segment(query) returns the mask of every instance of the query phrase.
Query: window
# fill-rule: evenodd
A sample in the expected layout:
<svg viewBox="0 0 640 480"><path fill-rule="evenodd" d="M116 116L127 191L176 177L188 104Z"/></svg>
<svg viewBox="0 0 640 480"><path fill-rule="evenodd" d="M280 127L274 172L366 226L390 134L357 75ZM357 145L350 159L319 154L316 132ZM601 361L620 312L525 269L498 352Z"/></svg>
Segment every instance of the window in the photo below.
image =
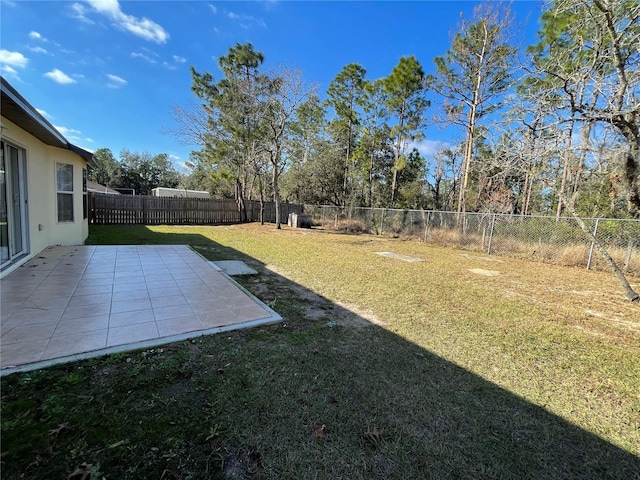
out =
<svg viewBox="0 0 640 480"><path fill-rule="evenodd" d="M57 210L58 222L74 222L73 199L73 165L69 164L56 163L56 176L57 198Z"/></svg>
<svg viewBox="0 0 640 480"><path fill-rule="evenodd" d="M88 215L88 204L87 183L87 169L83 169L82 171L83 187L83 219L87 219Z"/></svg>

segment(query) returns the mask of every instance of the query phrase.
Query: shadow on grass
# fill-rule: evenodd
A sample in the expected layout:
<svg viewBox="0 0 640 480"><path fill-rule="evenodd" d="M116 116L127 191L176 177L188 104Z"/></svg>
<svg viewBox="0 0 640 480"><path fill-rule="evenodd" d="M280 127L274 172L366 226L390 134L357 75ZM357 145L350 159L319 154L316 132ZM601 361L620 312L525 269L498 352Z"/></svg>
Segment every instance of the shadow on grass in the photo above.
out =
<svg viewBox="0 0 640 480"><path fill-rule="evenodd" d="M2 378L2 478L66 478L77 467L93 471L91 478L422 478L585 478L640 479L640 458L472 373L266 269L260 262L198 234L161 234L129 228L105 233L103 238L92 236L94 243L123 243L190 244L209 259L240 259L259 267L260 275L239 280L286 319L282 324L194 339L149 350L116 355ZM117 240L107 241L116 232Z"/></svg>

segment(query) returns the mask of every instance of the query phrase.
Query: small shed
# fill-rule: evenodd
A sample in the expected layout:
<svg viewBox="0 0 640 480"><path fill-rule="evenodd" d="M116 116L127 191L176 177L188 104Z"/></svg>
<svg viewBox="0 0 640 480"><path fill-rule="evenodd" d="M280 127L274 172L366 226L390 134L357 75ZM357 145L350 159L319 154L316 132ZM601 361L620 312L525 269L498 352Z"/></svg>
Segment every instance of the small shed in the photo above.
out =
<svg viewBox="0 0 640 480"><path fill-rule="evenodd" d="M185 198L203 198L207 199L211 197L208 191L200 191L196 190L182 189L163 187L158 187L151 190L151 196L162 197Z"/></svg>
<svg viewBox="0 0 640 480"><path fill-rule="evenodd" d="M313 223L311 215L302 213L290 213L288 217L288 226L296 228L311 228Z"/></svg>

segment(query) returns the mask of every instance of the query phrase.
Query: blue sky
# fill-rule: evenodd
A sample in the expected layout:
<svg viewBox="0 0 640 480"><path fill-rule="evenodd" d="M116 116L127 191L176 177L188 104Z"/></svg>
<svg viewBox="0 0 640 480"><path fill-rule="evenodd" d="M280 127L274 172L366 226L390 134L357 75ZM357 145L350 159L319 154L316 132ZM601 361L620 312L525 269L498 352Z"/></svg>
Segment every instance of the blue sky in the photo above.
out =
<svg viewBox="0 0 640 480"><path fill-rule="evenodd" d="M331 79L348 63L357 62L367 69L367 78L374 79L388 75L402 56L415 55L427 73L434 71L433 58L445 53L461 14L468 18L477 2L469 1L354 2L266 1L251 2L79 0L75 2L0 0L1 37L0 42L0 63L3 76L35 107L73 143L93 151L103 147L110 148L117 157L121 150L169 154L179 168L193 150L162 131L174 127L171 112L172 105L185 105L192 100L190 66L221 78L215 59L236 43L250 42L265 55L265 68L282 63L302 70L305 81L316 84L322 97ZM525 45L535 42L540 6L538 1L515 1L512 8L518 21L525 24L522 31ZM460 133L431 126L425 132L424 152L441 142L459 138Z"/></svg>

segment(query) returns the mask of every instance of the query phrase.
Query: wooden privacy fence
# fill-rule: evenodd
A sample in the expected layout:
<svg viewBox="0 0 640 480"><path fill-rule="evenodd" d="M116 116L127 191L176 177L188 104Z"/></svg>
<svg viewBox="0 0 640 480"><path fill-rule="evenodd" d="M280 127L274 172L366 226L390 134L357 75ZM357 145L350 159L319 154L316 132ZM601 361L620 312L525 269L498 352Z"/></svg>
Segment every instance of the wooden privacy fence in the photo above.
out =
<svg viewBox="0 0 640 480"><path fill-rule="evenodd" d="M190 224L197 225L226 224L240 223L244 221L255 222L260 220L260 202L245 201L246 219L245 221L235 200L221 199L181 198L130 195L117 195L97 193L90 193L90 222L96 224L129 224L162 225ZM281 203L280 208L280 223L286 223L289 213L303 213L303 205ZM275 223L275 204L271 202L264 202L264 222Z"/></svg>

